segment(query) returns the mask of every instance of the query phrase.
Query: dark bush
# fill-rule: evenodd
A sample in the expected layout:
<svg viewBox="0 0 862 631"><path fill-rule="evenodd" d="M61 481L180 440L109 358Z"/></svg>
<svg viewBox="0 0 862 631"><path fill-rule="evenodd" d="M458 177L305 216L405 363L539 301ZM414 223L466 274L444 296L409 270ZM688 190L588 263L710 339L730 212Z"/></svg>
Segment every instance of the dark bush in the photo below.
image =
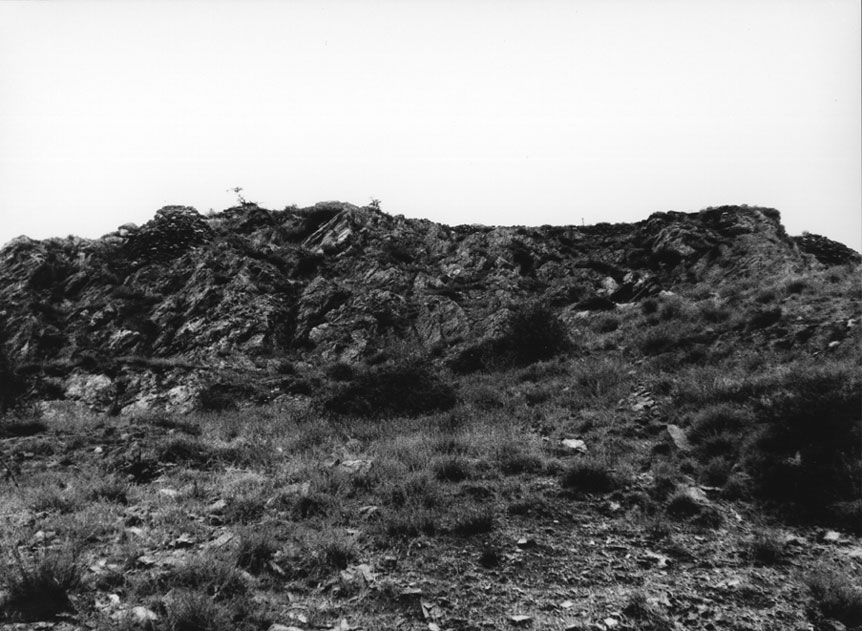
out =
<svg viewBox="0 0 862 631"><path fill-rule="evenodd" d="M661 328L651 329L646 332L639 344L641 352L646 355L658 355L669 351L676 347L680 340L676 333L665 327L659 327Z"/></svg>
<svg viewBox="0 0 862 631"><path fill-rule="evenodd" d="M465 374L482 370L499 370L527 366L536 362L550 359L571 349L572 344L565 327L549 308L538 302L522 306L512 312L506 322L504 332L500 337L480 343L463 351L449 364L456 373Z"/></svg>
<svg viewBox="0 0 862 631"><path fill-rule="evenodd" d="M658 302L652 298L648 298L641 303L641 310L644 315L650 315L655 314L658 310Z"/></svg>
<svg viewBox="0 0 862 631"><path fill-rule="evenodd" d="M748 328L751 330L763 329L773 325L780 321L783 315L782 309L779 307L771 307L758 310L749 318Z"/></svg>
<svg viewBox="0 0 862 631"><path fill-rule="evenodd" d="M495 526L495 514L489 509L475 509L465 511L457 517L451 528L452 533L461 536L466 537L491 532Z"/></svg>
<svg viewBox="0 0 862 631"><path fill-rule="evenodd" d="M25 391L25 382L17 373L8 358L0 341L0 415L6 413L9 409L13 408Z"/></svg>
<svg viewBox="0 0 862 631"><path fill-rule="evenodd" d="M38 558L30 560L17 556L14 564L5 577L6 593L0 597L0 614L11 619L27 622L52 620L60 614L73 610L69 597L72 592L80 586L82 575L82 568L78 561L77 555L71 548L67 547L60 550L48 551Z"/></svg>
<svg viewBox="0 0 862 631"><path fill-rule="evenodd" d="M582 310L593 311L610 311L614 310L618 307L615 302L609 298L602 296L593 296L577 303L577 308Z"/></svg>
<svg viewBox="0 0 862 631"><path fill-rule="evenodd" d="M451 409L457 402L456 391L451 385L443 381L429 366L417 361L403 363L371 369L357 376L353 382L338 389L334 394L323 401L324 409L335 414L362 417L415 416Z"/></svg>
<svg viewBox="0 0 862 631"><path fill-rule="evenodd" d="M27 419L6 418L0 420L0 438L5 438L31 436L46 431L48 427L41 420Z"/></svg>
<svg viewBox="0 0 862 631"><path fill-rule="evenodd" d="M219 382L208 385L199 392L198 397L199 404L202 410L215 412L236 409L238 402L255 398L257 393L253 385L240 383Z"/></svg>
<svg viewBox="0 0 862 631"><path fill-rule="evenodd" d="M763 425L760 434L747 451L747 463L753 478L756 492L763 498L792 504L813 516L818 514L823 515L826 507L837 502L852 502L862 499L862 380L853 366L833 365L815 368L800 368L777 381L770 396L760 398L757 414Z"/></svg>
<svg viewBox="0 0 862 631"><path fill-rule="evenodd" d="M753 412L749 409L741 406L721 403L702 408L697 414L688 433L688 438L695 443L699 443L712 436L724 433L739 433L745 430L749 430L754 426L755 420Z"/></svg>
<svg viewBox="0 0 862 631"><path fill-rule="evenodd" d="M329 377L335 381L341 381L343 382L350 381L354 378L355 372L351 365L343 362L336 362L327 368L326 372Z"/></svg>
<svg viewBox="0 0 862 631"><path fill-rule="evenodd" d="M130 260L146 263L155 262L167 262L180 256L188 250L207 241L213 234L207 223L194 208L179 206L166 206L158 211L155 217L130 236L124 246L126 254Z"/></svg>
<svg viewBox="0 0 862 631"><path fill-rule="evenodd" d="M807 578L807 583L813 597L821 613L828 618L832 618L855 628L862 623L862 591L851 577L823 567L818 569Z"/></svg>
<svg viewBox="0 0 862 631"><path fill-rule="evenodd" d="M618 329L620 323L618 319L612 316L608 316L599 319L594 326L594 330L599 333L607 333L612 332Z"/></svg>
<svg viewBox="0 0 862 631"><path fill-rule="evenodd" d="M615 490L621 486L620 479L603 463L598 461L584 460L576 463L569 467L563 474L561 481L562 487L576 492L587 493L605 494Z"/></svg>

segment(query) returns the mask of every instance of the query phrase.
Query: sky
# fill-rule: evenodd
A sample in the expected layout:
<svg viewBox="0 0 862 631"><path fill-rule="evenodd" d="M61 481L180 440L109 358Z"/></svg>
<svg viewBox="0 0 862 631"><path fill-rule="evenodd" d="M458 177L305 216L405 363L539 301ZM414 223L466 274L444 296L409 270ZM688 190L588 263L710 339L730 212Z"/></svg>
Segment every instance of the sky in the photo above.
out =
<svg viewBox="0 0 862 631"><path fill-rule="evenodd" d="M364 206L376 198L385 212L453 224L530 225L638 221L657 211L694 211L727 203L777 207L789 233L815 232L862 250L862 19L859 0L350 0L209 2L195 1L11 1L0 2L0 244L24 233L33 238L74 235L96 238L127 222L144 223L167 204L191 205L203 213L236 205L236 186L248 200L273 209L337 199Z"/></svg>

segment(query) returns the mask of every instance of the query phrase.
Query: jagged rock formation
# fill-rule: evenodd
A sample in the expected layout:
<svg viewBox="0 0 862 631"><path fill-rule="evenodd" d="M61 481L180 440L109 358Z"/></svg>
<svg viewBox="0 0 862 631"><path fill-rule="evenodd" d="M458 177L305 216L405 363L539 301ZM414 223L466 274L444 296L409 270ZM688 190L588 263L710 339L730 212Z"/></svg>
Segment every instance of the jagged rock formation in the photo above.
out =
<svg viewBox="0 0 862 631"><path fill-rule="evenodd" d="M421 350L443 361L468 345L496 336L509 309L528 300L549 304L576 335L578 313L612 308L699 283L716 291L723 283L788 276L817 266L860 263L859 254L820 236L787 237L776 210L744 207L717 207L697 213L658 213L636 224L526 227L449 226L385 214L374 208L327 201L309 208L270 211L249 203L205 218L189 207L166 207L141 228L129 224L100 239L14 239L0 251L0 329L3 353L36 399L76 399L95 409L126 413L158 405L190 410L204 397L229 392L231 397L266 399L284 394L308 392L309 385L294 375L294 362L375 362L395 344ZM229 376L238 370L259 374L254 386L236 389Z"/></svg>

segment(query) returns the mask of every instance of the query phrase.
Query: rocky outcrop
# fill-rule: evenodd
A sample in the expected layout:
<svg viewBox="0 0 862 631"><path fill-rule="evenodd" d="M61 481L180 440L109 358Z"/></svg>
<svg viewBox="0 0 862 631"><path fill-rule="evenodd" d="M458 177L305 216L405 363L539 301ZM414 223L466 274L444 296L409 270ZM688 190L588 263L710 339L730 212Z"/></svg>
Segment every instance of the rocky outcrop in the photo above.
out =
<svg viewBox="0 0 862 631"><path fill-rule="evenodd" d="M859 261L859 255L822 237L788 238L776 210L725 206L696 213L658 213L636 224L526 227L447 226L338 202L325 202L309 208L272 211L248 203L205 218L190 207L166 206L140 228L130 223L99 239L14 239L0 250L0 319L3 353L33 398L77 400L99 410L128 413L155 405L187 409L199 402L201 392L224 381L226 371L246 371L254 383L253 397L265 399L304 389L283 375L285 364L375 361L395 345L446 360L470 345L498 335L508 309L527 300L550 305L575 332L582 312L612 309L694 283L707 283L714 292L725 282L786 276L820 265Z"/></svg>

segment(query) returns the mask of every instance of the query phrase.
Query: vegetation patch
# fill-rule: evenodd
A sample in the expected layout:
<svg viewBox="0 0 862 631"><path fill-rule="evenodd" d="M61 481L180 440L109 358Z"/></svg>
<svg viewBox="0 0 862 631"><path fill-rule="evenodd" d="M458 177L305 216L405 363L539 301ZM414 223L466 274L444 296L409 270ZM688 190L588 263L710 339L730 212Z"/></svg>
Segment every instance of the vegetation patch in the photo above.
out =
<svg viewBox="0 0 862 631"><path fill-rule="evenodd" d="M856 581L848 575L835 570L822 567L813 572L807 579L808 586L816 605L823 616L840 621L845 625L854 628L862 624L862 589Z"/></svg>
<svg viewBox="0 0 862 631"><path fill-rule="evenodd" d="M13 551L14 559L4 578L5 588L5 595L0 596L0 612L8 619L25 622L46 621L55 619L59 615L72 610L70 595L80 587L83 573L76 553L69 545L58 549L45 551L34 558L25 558L17 550Z"/></svg>
<svg viewBox="0 0 862 631"><path fill-rule="evenodd" d="M454 407L457 401L456 390L428 366L420 362L415 361L370 369L355 378L353 382L338 389L323 401L323 408L327 411L340 415L370 418L375 417L418 416L438 411L445 411Z"/></svg>
<svg viewBox="0 0 862 631"><path fill-rule="evenodd" d="M505 323L503 335L465 349L450 362L450 366L456 373L466 374L483 370L503 370L526 366L541 361L547 360L571 350L573 345L565 326L548 307L540 303L532 303L518 307L512 311Z"/></svg>
<svg viewBox="0 0 862 631"><path fill-rule="evenodd" d="M577 493L606 494L622 486L622 481L608 466L606 462L598 459L583 459L569 466L563 473L560 481L563 488Z"/></svg>

